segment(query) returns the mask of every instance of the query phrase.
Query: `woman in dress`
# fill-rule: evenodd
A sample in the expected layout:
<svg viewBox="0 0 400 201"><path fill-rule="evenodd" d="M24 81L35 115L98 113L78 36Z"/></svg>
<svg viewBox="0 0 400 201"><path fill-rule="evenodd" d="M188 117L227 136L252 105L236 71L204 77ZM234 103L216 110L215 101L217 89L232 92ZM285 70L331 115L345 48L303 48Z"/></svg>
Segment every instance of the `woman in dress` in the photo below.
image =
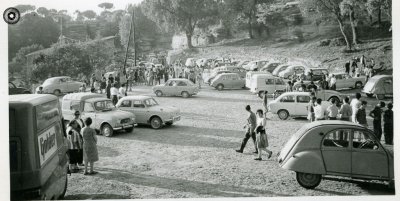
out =
<svg viewBox="0 0 400 201"><path fill-rule="evenodd" d="M95 162L99 160L98 156L97 145L97 140L96 133L95 129L91 128L92 121L93 120L89 117L85 119L85 123L86 127L83 128L81 132L82 133L83 141L83 156L85 163L85 168L84 175L89 175L98 173L93 170L94 166L94 162ZM88 173L87 167L88 169L88 164L90 164L90 170Z"/></svg>
<svg viewBox="0 0 400 201"><path fill-rule="evenodd" d="M68 125L66 130L67 134L67 138L69 143L68 146L69 166L70 172L75 173L79 171L78 165L79 161L79 156L82 145L82 143L79 132L78 131L79 124L76 120L72 120Z"/></svg>
<svg viewBox="0 0 400 201"><path fill-rule="evenodd" d="M256 113L257 119L257 125L255 129L256 137L256 143L258 150L258 158L253 159L255 160L259 160L261 161L262 159L261 155L263 150L269 154L268 156L268 160L272 155L272 151L271 151L267 149L268 145L268 139L266 133L265 126L266 128L266 118L263 114L263 110L259 109Z"/></svg>

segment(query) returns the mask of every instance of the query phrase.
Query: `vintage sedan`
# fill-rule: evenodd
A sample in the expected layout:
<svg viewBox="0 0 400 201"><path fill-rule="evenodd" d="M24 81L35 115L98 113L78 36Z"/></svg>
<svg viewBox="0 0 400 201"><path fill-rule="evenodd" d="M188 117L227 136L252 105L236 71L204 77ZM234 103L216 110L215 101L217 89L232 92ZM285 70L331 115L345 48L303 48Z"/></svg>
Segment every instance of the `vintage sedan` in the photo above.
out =
<svg viewBox="0 0 400 201"><path fill-rule="evenodd" d="M41 86L43 87L43 92L46 93L51 93L55 95L59 95L65 93L78 92L80 87L85 84L85 83L72 80L71 77L65 76L61 76L59 77L55 77L49 78L46 80L44 82ZM37 86L36 91L40 90Z"/></svg>
<svg viewBox="0 0 400 201"><path fill-rule="evenodd" d="M82 120L88 117L93 119L92 127L97 130L99 130L101 134L107 137L111 137L116 131L124 130L129 133L133 131L136 124L135 115L129 112L127 112L117 109L113 104L111 100L104 97L100 94L90 93L72 93L64 96L62 100L62 110L63 116L65 120L70 121L74 118L75 111L80 111Z"/></svg>
<svg viewBox="0 0 400 201"><path fill-rule="evenodd" d="M9 95L18 94L31 94L31 93L28 89L21 87L17 87L14 83L10 82L9 81L8 87L9 85Z"/></svg>
<svg viewBox="0 0 400 201"><path fill-rule="evenodd" d="M393 95L393 76L391 75L376 75L369 79L367 83L365 85L362 91L364 93L369 97L371 97L375 95L377 99L381 100L385 98L386 95Z"/></svg>
<svg viewBox="0 0 400 201"><path fill-rule="evenodd" d="M288 64L282 64L278 66L273 70L272 75L277 76L279 75L279 73L287 69L290 65Z"/></svg>
<svg viewBox="0 0 400 201"><path fill-rule="evenodd" d="M327 178L329 175L355 178L360 179L389 181L389 185L394 182L393 146L383 146L371 130L358 124L346 121L332 120L318 121L306 124L295 133L284 146L281 150L278 157L278 162L283 169L291 170L296 172L296 178L299 184L304 188L313 189L319 185L323 176Z"/></svg>
<svg viewBox="0 0 400 201"><path fill-rule="evenodd" d="M306 69L308 69L308 67L297 65L293 65L295 66L290 66L283 71L282 71L277 75L282 78L287 79L294 75L300 75L304 73L305 73Z"/></svg>
<svg viewBox="0 0 400 201"><path fill-rule="evenodd" d="M120 99L115 106L121 110L130 112L134 114L136 118L136 122L139 124L146 124L146 125L150 124L153 129L157 129L161 128L164 124L167 125L171 125L175 122L179 121L181 117L179 109L175 107L163 106L159 105L157 101L153 98L148 96L128 96Z"/></svg>
<svg viewBox="0 0 400 201"><path fill-rule="evenodd" d="M245 80L238 75L240 74L234 73L223 73L214 78L211 82L210 86L215 88L220 91L224 89L243 89L245 86Z"/></svg>
<svg viewBox="0 0 400 201"><path fill-rule="evenodd" d="M182 96L183 98L187 98L193 95L196 95L199 91L199 86L187 79L178 78L176 79L169 79L165 84L161 84L153 87L152 89L155 94L159 97L164 96Z"/></svg>
<svg viewBox="0 0 400 201"><path fill-rule="evenodd" d="M360 89L364 86L366 77L364 76L356 77L352 77L346 73L334 73L335 76L337 80L336 85L336 89L355 88Z"/></svg>
<svg viewBox="0 0 400 201"><path fill-rule="evenodd" d="M259 69L259 71L266 71L272 74L275 69L280 65L282 64L278 62L270 62L266 64L266 65Z"/></svg>
<svg viewBox="0 0 400 201"><path fill-rule="evenodd" d="M268 63L268 60L259 60L255 61L252 61L245 65L243 65L243 67L245 70L252 71L256 71Z"/></svg>
<svg viewBox="0 0 400 201"><path fill-rule="evenodd" d="M311 98L310 97L310 93L308 92L287 92L285 93L284 93L274 100L270 101L267 106L269 111L274 114L277 114L280 119L284 120L288 119L289 116L294 117L307 117L308 113L307 107L308 107ZM322 106L325 110L329 105L330 103L327 101L322 101Z"/></svg>

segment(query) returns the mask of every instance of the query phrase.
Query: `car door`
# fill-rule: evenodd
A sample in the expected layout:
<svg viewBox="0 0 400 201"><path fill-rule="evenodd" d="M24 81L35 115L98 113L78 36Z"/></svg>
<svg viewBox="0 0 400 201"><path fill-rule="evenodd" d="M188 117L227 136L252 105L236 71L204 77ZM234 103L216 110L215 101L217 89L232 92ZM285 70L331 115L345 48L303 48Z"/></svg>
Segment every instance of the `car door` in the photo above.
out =
<svg viewBox="0 0 400 201"><path fill-rule="evenodd" d="M352 161L351 159L352 155L351 148L349 145L351 134L351 129L344 129L340 128L329 132L325 134L321 144L321 150L327 174L344 175L351 175L351 165Z"/></svg>
<svg viewBox="0 0 400 201"><path fill-rule="evenodd" d="M243 86L243 82L238 74L233 74L235 75L231 75L232 79L232 84L233 84L232 88L239 89L241 89Z"/></svg>
<svg viewBox="0 0 400 201"><path fill-rule="evenodd" d="M144 104L141 100L133 100L133 110L136 117L136 121L139 123L148 123L148 118L146 116L146 108Z"/></svg>
<svg viewBox="0 0 400 201"><path fill-rule="evenodd" d="M175 88L173 91L173 95L180 96L184 90L185 91L186 91L190 93L190 91L188 85L185 81L179 81L177 84L176 90Z"/></svg>
<svg viewBox="0 0 400 201"><path fill-rule="evenodd" d="M275 89L275 79L271 77L267 77L269 78L265 78L265 82L263 84L264 88L263 86L262 90L267 91L269 92L267 93L274 93Z"/></svg>
<svg viewBox="0 0 400 201"><path fill-rule="evenodd" d="M164 86L160 86L160 89L164 95L171 95L174 87L177 85L177 81L173 80L169 80L171 81L167 81Z"/></svg>
<svg viewBox="0 0 400 201"><path fill-rule="evenodd" d="M352 137L352 163L351 161L352 169L352 177L382 178L388 178L389 174L388 161L388 157L386 152L382 146L376 139L373 133L368 131L365 129L354 129Z"/></svg>
<svg viewBox="0 0 400 201"><path fill-rule="evenodd" d="M301 95L297 95L299 96L296 96L296 101L295 114L301 116L307 116L308 114L307 107L309 104L310 100L310 96Z"/></svg>
<svg viewBox="0 0 400 201"><path fill-rule="evenodd" d="M336 82L336 88L338 89L347 88L348 82L347 84L348 80L347 80L344 75L340 74L336 75L335 76L337 81Z"/></svg>
<svg viewBox="0 0 400 201"><path fill-rule="evenodd" d="M293 95L285 95L287 96L283 96L280 100L279 109L284 109L288 111L289 113L289 115L296 115L295 112L295 96Z"/></svg>
<svg viewBox="0 0 400 201"><path fill-rule="evenodd" d="M137 117L136 112L133 107L133 100L123 100L119 106L118 105L118 109L129 112L135 115L136 124L137 123L146 123L146 121L143 122L143 120Z"/></svg>
<svg viewBox="0 0 400 201"><path fill-rule="evenodd" d="M98 122L100 121L96 119L96 111L92 103L88 102L84 102L84 105L83 110L81 114L81 118L84 119L88 118L89 117L93 120L93 124L95 128L99 128L101 123L102 122Z"/></svg>

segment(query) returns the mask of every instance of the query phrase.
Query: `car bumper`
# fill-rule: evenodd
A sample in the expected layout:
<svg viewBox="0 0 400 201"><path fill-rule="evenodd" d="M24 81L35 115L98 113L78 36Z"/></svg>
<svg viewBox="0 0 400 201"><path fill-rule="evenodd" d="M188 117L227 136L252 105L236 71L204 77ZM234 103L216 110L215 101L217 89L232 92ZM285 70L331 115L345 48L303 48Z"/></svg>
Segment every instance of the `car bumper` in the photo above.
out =
<svg viewBox="0 0 400 201"><path fill-rule="evenodd" d="M181 117L182 116L177 116L175 117L174 117L165 121L166 122L172 123L175 122L180 121Z"/></svg>
<svg viewBox="0 0 400 201"><path fill-rule="evenodd" d="M136 123L133 124L123 125L112 128L115 130L121 130L134 127L138 126L138 124Z"/></svg>

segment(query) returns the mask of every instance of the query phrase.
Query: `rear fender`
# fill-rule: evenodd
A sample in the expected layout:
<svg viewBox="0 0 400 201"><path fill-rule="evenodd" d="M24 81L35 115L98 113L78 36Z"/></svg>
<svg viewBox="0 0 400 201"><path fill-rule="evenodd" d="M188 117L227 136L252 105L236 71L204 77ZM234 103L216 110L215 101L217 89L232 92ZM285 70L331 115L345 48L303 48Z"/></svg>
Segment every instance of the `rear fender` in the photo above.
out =
<svg viewBox="0 0 400 201"><path fill-rule="evenodd" d="M318 174L322 174L322 175L326 174L325 168L323 163L323 159L319 150L311 150L309 151L302 151L294 154L290 156L290 158L286 160L287 161L283 163L282 168L298 172L300 172Z"/></svg>

